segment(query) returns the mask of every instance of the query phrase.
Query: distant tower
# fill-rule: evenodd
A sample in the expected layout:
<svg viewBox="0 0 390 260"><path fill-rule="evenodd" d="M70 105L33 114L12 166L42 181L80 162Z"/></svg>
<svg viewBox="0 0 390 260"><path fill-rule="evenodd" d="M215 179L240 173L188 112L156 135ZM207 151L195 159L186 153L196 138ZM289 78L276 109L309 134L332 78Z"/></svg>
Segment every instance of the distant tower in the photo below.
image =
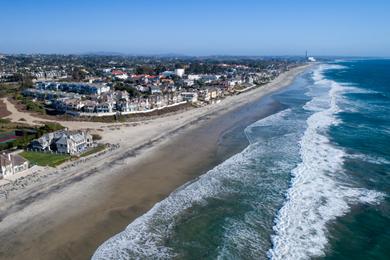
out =
<svg viewBox="0 0 390 260"><path fill-rule="evenodd" d="M308 54L307 49L305 55L307 61L308 58Z"/></svg>

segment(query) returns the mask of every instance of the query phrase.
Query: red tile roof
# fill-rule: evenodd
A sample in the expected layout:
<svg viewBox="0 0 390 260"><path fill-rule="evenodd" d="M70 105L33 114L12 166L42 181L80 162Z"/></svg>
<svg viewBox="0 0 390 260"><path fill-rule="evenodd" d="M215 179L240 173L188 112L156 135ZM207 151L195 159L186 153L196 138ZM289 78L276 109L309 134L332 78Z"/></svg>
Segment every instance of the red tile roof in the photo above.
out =
<svg viewBox="0 0 390 260"><path fill-rule="evenodd" d="M110 73L112 73L112 75L121 75L126 74L126 73L120 70L114 70Z"/></svg>

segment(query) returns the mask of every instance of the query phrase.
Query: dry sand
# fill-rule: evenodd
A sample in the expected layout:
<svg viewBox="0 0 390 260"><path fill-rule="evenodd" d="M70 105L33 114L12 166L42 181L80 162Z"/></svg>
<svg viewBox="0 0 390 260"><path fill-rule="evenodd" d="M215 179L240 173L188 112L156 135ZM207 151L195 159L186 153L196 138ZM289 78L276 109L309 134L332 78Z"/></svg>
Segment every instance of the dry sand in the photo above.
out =
<svg viewBox="0 0 390 260"><path fill-rule="evenodd" d="M9 199L0 201L0 259L88 259L97 247L108 238L124 229L124 227L174 190L207 170L218 162L218 140L225 132L240 122L239 108L289 84L306 67L299 67L281 75L272 82L260 88L235 96L227 98L220 103L168 116L141 122L136 125L128 124L118 124L90 123L86 127L84 123L64 121L59 123L69 127L85 127L99 129L104 141L121 144L119 149L65 170L53 176L19 191L10 194ZM12 120L18 120L15 111L10 111ZM38 120L33 117L28 119L33 122ZM265 106L264 113L268 110ZM26 115L21 116L26 119Z"/></svg>

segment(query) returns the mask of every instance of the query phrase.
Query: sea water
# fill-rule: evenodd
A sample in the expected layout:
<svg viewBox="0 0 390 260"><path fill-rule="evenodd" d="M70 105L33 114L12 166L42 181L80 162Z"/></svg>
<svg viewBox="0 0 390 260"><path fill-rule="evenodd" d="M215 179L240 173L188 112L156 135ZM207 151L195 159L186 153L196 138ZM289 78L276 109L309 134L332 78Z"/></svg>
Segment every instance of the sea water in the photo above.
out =
<svg viewBox="0 0 390 260"><path fill-rule="evenodd" d="M285 109L249 125L244 132L250 144L241 152L233 156L195 180L181 187L142 216L130 223L126 229L101 245L94 254L93 259L299 259L321 258L338 259L387 259L390 255L390 206L388 196L390 189L390 60L356 60L334 62L316 65L297 78L290 87L271 97L282 105Z"/></svg>

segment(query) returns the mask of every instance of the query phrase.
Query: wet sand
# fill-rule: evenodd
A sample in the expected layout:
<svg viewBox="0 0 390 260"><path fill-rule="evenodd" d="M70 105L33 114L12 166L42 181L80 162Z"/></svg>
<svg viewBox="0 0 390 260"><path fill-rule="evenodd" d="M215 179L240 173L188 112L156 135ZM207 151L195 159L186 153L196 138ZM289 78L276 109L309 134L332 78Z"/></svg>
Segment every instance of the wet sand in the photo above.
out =
<svg viewBox="0 0 390 260"><path fill-rule="evenodd" d="M137 156L107 163L98 170L104 173L94 175L70 184L66 187L32 203L11 216L13 219L6 222L11 228L3 227L0 236L0 259L89 259L98 246L113 235L123 230L130 222L150 209L153 205L169 195L173 191L185 183L192 180L227 158L243 149L248 144L243 135L243 129L248 125L283 108L268 96L255 101L245 104L229 112L219 111L203 118L194 126L183 129L163 140L157 145L153 145Z"/></svg>

